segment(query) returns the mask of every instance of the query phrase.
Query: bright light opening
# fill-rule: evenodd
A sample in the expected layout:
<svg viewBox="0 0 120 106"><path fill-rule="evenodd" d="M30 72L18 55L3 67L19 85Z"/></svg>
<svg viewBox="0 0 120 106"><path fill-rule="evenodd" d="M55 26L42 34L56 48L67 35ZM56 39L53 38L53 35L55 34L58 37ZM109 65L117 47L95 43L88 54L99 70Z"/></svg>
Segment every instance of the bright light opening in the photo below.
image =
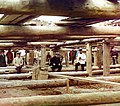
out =
<svg viewBox="0 0 120 106"><path fill-rule="evenodd" d="M5 14L0 14L0 18L2 18L4 15Z"/></svg>
<svg viewBox="0 0 120 106"><path fill-rule="evenodd" d="M34 19L34 20L38 20L50 22L54 22L55 24L55 22L59 22L60 20L68 18L69 17L56 16L39 16L39 17Z"/></svg>

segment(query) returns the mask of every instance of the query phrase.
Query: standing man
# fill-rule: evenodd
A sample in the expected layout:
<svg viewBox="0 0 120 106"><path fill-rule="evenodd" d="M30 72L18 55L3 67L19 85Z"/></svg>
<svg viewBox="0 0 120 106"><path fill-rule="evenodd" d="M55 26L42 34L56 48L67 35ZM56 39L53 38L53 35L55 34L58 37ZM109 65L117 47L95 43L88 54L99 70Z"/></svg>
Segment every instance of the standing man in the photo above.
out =
<svg viewBox="0 0 120 106"><path fill-rule="evenodd" d="M7 65L6 66L6 61L4 51L5 50L1 50L0 57L0 67L6 67Z"/></svg>
<svg viewBox="0 0 120 106"><path fill-rule="evenodd" d="M20 55L20 52L17 52L17 55L14 59L14 64L16 67L17 73L20 73L21 71L21 69L23 65L23 59Z"/></svg>
<svg viewBox="0 0 120 106"><path fill-rule="evenodd" d="M76 56L77 62L75 65L75 71L79 70L78 69L78 66L81 65L81 71L84 71L84 69L86 61L86 56L83 52L82 49L79 49L79 53L77 57Z"/></svg>
<svg viewBox="0 0 120 106"><path fill-rule="evenodd" d="M11 49L8 49L8 52L6 53L7 59L7 64L10 65L13 61L13 52L12 54Z"/></svg>

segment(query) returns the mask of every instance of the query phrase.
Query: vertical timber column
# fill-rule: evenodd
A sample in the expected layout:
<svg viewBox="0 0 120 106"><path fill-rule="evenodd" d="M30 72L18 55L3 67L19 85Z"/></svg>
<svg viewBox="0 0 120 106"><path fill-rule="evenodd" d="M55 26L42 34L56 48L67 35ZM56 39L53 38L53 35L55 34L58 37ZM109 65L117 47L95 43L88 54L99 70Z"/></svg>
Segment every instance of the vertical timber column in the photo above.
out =
<svg viewBox="0 0 120 106"><path fill-rule="evenodd" d="M101 44L97 44L97 65L99 68L100 70L102 67L102 45Z"/></svg>
<svg viewBox="0 0 120 106"><path fill-rule="evenodd" d="M27 51L25 49L25 65L27 65Z"/></svg>
<svg viewBox="0 0 120 106"><path fill-rule="evenodd" d="M42 45L41 48L41 61L40 65L41 69L44 69L45 68L46 60L46 47Z"/></svg>
<svg viewBox="0 0 120 106"><path fill-rule="evenodd" d="M93 54L94 58L94 66L97 66L97 52L95 50Z"/></svg>
<svg viewBox="0 0 120 106"><path fill-rule="evenodd" d="M29 65L33 65L34 63L34 50L30 50L29 55Z"/></svg>
<svg viewBox="0 0 120 106"><path fill-rule="evenodd" d="M40 68L38 76L38 80L43 80L48 79L48 71L46 67L46 47L47 46L43 45L41 47L41 61Z"/></svg>
<svg viewBox="0 0 120 106"><path fill-rule="evenodd" d="M88 72L89 76L92 76L92 47L90 43L87 43L86 46L86 71Z"/></svg>
<svg viewBox="0 0 120 106"><path fill-rule="evenodd" d="M108 42L104 41L103 44L103 74L104 76L108 76L110 73L110 44Z"/></svg>
<svg viewBox="0 0 120 106"><path fill-rule="evenodd" d="M70 66L69 65L69 62L68 51L65 51L65 59L66 67Z"/></svg>
<svg viewBox="0 0 120 106"><path fill-rule="evenodd" d="M46 47L45 46L41 46L41 58L40 65L39 65L36 67L35 68L33 71L32 78L34 80L43 80L48 79L48 71L45 66L46 62Z"/></svg>

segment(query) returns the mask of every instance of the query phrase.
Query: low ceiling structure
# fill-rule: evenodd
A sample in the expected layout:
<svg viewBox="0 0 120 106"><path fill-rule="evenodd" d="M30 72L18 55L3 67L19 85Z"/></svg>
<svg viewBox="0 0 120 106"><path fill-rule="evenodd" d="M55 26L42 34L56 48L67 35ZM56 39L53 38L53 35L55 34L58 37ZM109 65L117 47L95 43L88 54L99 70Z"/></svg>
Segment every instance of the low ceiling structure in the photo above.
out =
<svg viewBox="0 0 120 106"><path fill-rule="evenodd" d="M73 40L79 40L79 45L80 43L89 42L93 41L91 42L102 41L98 38L107 39L112 39L112 40L120 35L120 26L119 28L120 22L119 18L120 16L120 0L99 0L101 1L93 0L0 0L0 12L1 16L0 21L0 47L4 47L29 46L37 45L35 46L45 45L43 44L50 45L52 44L55 45L59 43L64 43L64 45L68 45L70 44L65 42L69 40L70 40L74 41L75 45L77 42ZM52 25L51 26L52 21L50 24L44 25L42 21L36 19L38 17L43 15L56 16L64 16L65 18L56 23ZM90 38L96 38L94 39L86 40L84 39L88 39ZM33 44L29 42L31 42L40 42ZM5 45L3 44L6 43L10 43L12 44ZM30 24L26 24L27 21ZM46 44L46 40L49 43ZM45 42L43 43L39 43L41 42ZM38 25L36 24L41 23ZM71 42L70 45L72 45Z"/></svg>

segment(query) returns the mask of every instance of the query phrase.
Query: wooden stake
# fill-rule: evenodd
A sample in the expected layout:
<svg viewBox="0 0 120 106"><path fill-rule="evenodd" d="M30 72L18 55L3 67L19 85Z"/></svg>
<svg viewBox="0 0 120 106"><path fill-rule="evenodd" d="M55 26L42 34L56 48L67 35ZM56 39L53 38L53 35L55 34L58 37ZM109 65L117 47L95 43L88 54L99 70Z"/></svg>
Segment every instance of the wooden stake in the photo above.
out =
<svg viewBox="0 0 120 106"><path fill-rule="evenodd" d="M67 79L66 82L67 83L66 86L67 84L66 89L66 93L69 94L70 93L70 89L69 86L70 88L69 83L69 79Z"/></svg>

